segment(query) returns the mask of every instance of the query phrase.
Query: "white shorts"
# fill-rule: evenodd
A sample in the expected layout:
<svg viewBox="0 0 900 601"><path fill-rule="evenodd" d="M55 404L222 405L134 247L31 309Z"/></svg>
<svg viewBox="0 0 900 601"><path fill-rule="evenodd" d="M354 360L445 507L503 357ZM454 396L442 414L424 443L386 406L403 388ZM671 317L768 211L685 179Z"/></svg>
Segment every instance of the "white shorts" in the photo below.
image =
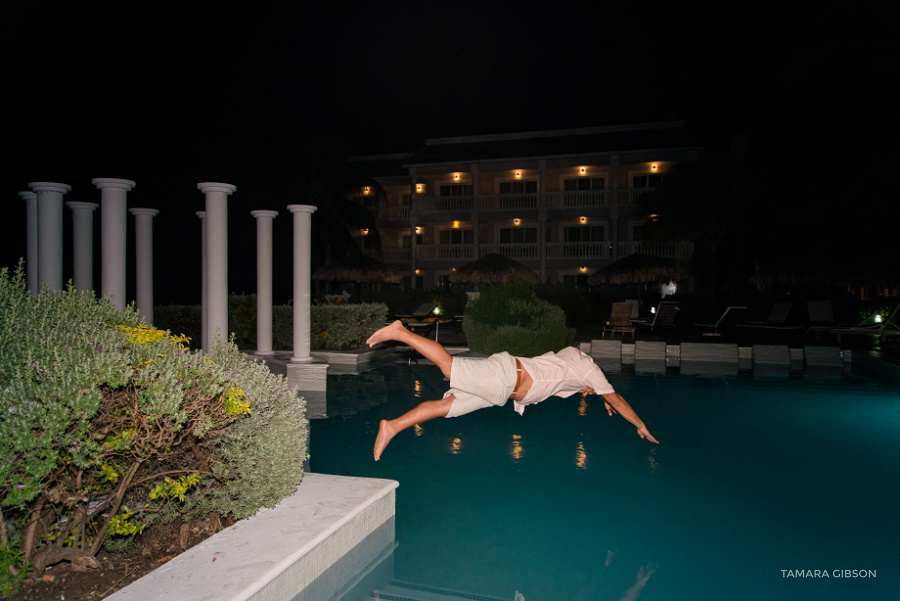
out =
<svg viewBox="0 0 900 601"><path fill-rule="evenodd" d="M471 358L453 357L451 366L450 389L445 393L444 398L452 394L455 398L446 417L457 417L482 408L505 405L515 387L517 376L515 358L504 351L485 358Z"/></svg>

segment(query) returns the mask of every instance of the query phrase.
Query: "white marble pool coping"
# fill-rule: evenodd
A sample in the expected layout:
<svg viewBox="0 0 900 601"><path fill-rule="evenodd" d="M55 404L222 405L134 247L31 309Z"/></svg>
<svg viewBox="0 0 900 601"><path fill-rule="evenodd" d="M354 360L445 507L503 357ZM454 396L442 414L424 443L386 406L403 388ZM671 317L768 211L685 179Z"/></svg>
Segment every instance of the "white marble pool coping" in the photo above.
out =
<svg viewBox="0 0 900 601"><path fill-rule="evenodd" d="M284 499L274 509L264 509L254 516L239 522L193 547L162 566L107 598L114 601L288 601L376 529L394 516L396 480L349 477L307 473L295 493Z"/></svg>

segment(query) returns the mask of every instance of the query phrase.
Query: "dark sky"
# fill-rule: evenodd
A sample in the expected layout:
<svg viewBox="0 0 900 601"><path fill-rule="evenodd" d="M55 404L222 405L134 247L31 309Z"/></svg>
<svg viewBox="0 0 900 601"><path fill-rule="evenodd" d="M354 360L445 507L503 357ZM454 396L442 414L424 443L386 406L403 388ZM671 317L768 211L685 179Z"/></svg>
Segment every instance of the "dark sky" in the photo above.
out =
<svg viewBox="0 0 900 601"><path fill-rule="evenodd" d="M93 2L4 0L0 8L0 40L3 92L0 188L12 233L3 243L2 266L24 254L24 203L15 196L30 181L59 181L74 186L66 200L97 201L100 193L89 183L92 177L119 177L138 181L128 205L158 207L157 246L176 240L193 249L190 232L203 203L196 182L221 180L239 186L229 205L233 220L253 226L247 211L302 202L288 186L306 147L325 142L350 154L411 151L429 137L588 126L678 118L686 120L704 139L721 139L733 132L796 132L791 143L863 107L876 114L893 106L885 91L894 77L896 52L887 15L781 7L774 13L757 4L720 4L712 12L669 2L567 3L447 3ZM237 289L253 287L241 274L234 275ZM278 198L272 198L272 181L283 182ZM156 265L165 264L170 254L159 250Z"/></svg>

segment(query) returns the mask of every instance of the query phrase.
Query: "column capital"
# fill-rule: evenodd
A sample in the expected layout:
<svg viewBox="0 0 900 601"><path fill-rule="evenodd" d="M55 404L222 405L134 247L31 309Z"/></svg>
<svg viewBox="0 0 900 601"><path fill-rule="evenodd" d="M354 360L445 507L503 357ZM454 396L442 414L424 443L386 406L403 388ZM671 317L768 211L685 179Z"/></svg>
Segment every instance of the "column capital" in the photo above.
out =
<svg viewBox="0 0 900 601"><path fill-rule="evenodd" d="M278 216L278 212L273 210L254 210L249 213L255 218L261 218L259 217L268 218L274 218Z"/></svg>
<svg viewBox="0 0 900 601"><path fill-rule="evenodd" d="M18 191L18 196L24 200L28 201L31 200L35 200L37 197L37 193L30 191Z"/></svg>
<svg viewBox="0 0 900 601"><path fill-rule="evenodd" d="M34 193L46 191L64 194L72 190L71 186L65 184L50 182L30 182L28 185Z"/></svg>
<svg viewBox="0 0 900 601"><path fill-rule="evenodd" d="M84 209L93 211L99 208L99 204L95 203L84 202L74 201L70 201L65 203L65 207L66 206L74 210L79 209Z"/></svg>
<svg viewBox="0 0 900 601"><path fill-rule="evenodd" d="M317 207L312 205L288 205L287 208L291 213L304 212L312 214L317 210Z"/></svg>
<svg viewBox="0 0 900 601"><path fill-rule="evenodd" d="M227 194L233 194L236 190L236 186L231 184L212 182L203 182L197 184L198 189L205 193L210 192L219 192Z"/></svg>
<svg viewBox="0 0 900 601"><path fill-rule="evenodd" d="M129 191L136 186L135 182L131 180L112 178L95 178L90 181L99 189L111 188L112 189L124 189L125 191Z"/></svg>
<svg viewBox="0 0 900 601"><path fill-rule="evenodd" d="M151 217L154 217L159 214L159 210L150 208L132 208L128 210L131 214L136 216L143 215L147 215Z"/></svg>

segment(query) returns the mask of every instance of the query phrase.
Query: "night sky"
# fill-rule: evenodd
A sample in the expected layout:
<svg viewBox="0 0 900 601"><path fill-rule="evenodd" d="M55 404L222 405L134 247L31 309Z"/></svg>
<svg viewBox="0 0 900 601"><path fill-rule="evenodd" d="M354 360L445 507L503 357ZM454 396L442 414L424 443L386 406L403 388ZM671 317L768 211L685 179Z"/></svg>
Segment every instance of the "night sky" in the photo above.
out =
<svg viewBox="0 0 900 601"><path fill-rule="evenodd" d="M31 181L58 181L74 186L66 200L99 202L99 192L89 181L96 176L136 180L128 205L160 208L155 222L157 299L161 302L194 301L199 294L195 211L204 208L197 181L222 181L239 187L229 202L232 257L254 253L251 208L277 209L276 236L289 236L287 204L304 202L290 184L310 148L324 147L349 155L413 151L427 138L682 119L713 149L723 149L730 134L750 134L754 160L834 179L834 164L854 168L853 177L864 181L866 165L896 155L896 49L892 15L780 6L775 13L757 4L720 4L711 12L674 3L554 3L540 6L517 3L290 3L248 2L93 2L4 0L0 8L3 95L0 187L7 215L0 265L12 265L25 251L25 206L15 195ZM231 290L253 292L254 274L232 259ZM67 209L66 253L71 245Z"/></svg>

